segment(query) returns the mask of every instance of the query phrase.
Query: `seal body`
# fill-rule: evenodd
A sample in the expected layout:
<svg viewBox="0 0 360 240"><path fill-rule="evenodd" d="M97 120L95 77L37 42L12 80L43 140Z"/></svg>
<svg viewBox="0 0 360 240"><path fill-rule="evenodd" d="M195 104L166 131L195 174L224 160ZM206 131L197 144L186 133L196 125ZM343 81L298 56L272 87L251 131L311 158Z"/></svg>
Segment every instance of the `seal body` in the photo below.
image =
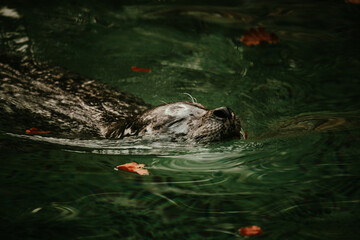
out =
<svg viewBox="0 0 360 240"><path fill-rule="evenodd" d="M230 109L225 107L209 110L200 104L189 102L178 102L159 106L154 108L140 99L130 94L120 92L105 85L59 67L54 67L28 59L2 54L0 58L0 111L1 117L0 126L2 131L7 132L23 134L27 128L35 127L51 131L51 136L71 138L86 138L97 137L109 138L140 137L156 139L168 139L172 141L185 141L208 142L240 137L240 123L238 119Z"/></svg>
<svg viewBox="0 0 360 240"><path fill-rule="evenodd" d="M133 118L151 107L142 100L132 95L117 91L103 84L84 77L80 75L59 67L53 67L43 63L39 63L29 59L10 55L0 55L0 100L1 130L7 132L22 134L28 128L34 127L52 131L50 135L69 138L77 138L104 137L108 129L112 124L116 123L123 126Z"/></svg>

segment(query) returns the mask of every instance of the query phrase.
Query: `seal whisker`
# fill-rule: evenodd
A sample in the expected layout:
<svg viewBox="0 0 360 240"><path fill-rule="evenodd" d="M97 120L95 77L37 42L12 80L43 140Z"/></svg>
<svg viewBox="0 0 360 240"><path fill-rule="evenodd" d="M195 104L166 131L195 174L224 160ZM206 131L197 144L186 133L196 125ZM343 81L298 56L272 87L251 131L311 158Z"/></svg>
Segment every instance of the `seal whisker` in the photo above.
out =
<svg viewBox="0 0 360 240"><path fill-rule="evenodd" d="M197 103L197 99L190 94L188 93L182 93L185 95L189 96L191 99L192 103Z"/></svg>

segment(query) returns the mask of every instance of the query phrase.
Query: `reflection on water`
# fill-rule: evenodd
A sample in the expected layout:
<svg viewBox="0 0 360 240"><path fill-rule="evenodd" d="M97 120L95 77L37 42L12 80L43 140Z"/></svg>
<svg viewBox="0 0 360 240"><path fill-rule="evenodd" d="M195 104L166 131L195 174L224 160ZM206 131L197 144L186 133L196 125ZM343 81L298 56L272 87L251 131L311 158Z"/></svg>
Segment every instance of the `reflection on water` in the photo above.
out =
<svg viewBox="0 0 360 240"><path fill-rule="evenodd" d="M206 107L230 106L240 117L250 139L207 145L158 142L137 139L117 140L84 140L8 134L0 134L1 234L7 239L239 239L238 228L257 224L263 229L265 239L354 239L358 236L359 204L359 111L358 70L360 66L358 55L358 37L359 7L342 1L303 1L300 5L281 1L245 1L220 4L210 1L208 5L162 1L160 5L151 1L120 3L113 1L96 2L64 1L60 4L54 2L6 1L0 4L0 50L21 54L64 67L138 96L154 105L185 99L184 92L189 93ZM279 44L248 47L238 42L241 35L254 27L263 27L281 38ZM122 171L115 171L114 167L129 162L144 163L151 174L144 176ZM131 66L150 68L152 73L131 72ZM23 126L27 129L35 126Z"/></svg>

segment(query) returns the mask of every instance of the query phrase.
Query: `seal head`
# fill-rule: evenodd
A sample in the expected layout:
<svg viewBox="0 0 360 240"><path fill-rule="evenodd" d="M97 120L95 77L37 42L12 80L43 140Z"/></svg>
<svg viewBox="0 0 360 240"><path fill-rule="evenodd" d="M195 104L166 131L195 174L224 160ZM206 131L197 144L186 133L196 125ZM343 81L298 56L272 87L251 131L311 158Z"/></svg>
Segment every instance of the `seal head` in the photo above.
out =
<svg viewBox="0 0 360 240"><path fill-rule="evenodd" d="M222 107L210 110L200 104L191 102L177 102L163 105L151 109L145 112L141 115L131 124L125 129L119 137L138 136L176 141L211 142L218 141L226 139L241 138L240 132L241 128L240 122L231 109L226 107Z"/></svg>

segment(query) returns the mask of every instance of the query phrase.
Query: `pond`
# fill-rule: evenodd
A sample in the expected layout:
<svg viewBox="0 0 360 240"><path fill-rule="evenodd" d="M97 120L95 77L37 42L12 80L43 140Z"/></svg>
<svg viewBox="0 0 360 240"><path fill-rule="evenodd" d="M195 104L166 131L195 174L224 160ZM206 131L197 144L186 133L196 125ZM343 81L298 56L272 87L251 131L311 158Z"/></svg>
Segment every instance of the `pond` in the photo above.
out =
<svg viewBox="0 0 360 240"><path fill-rule="evenodd" d="M0 50L60 66L138 97L153 105L188 100L190 93L200 103L209 108L228 106L241 118L242 125L248 135L248 140L234 140L207 145L142 141L133 143L122 140L80 140L25 135L25 129L35 126L24 126L24 135L14 135L0 128L1 236L5 239L240 239L239 228L256 225L264 232L248 239L356 239L359 234L360 173L359 150L360 97L359 78L360 62L359 39L360 5L342 1L297 1L205 1L86 1L68 0L60 1L35 1L5 0L0 3ZM280 42L248 46L239 40L251 29L260 27L277 36ZM144 163L150 174L142 175L113 169L118 165L130 162ZM133 66L152 70L148 72L131 71Z"/></svg>

